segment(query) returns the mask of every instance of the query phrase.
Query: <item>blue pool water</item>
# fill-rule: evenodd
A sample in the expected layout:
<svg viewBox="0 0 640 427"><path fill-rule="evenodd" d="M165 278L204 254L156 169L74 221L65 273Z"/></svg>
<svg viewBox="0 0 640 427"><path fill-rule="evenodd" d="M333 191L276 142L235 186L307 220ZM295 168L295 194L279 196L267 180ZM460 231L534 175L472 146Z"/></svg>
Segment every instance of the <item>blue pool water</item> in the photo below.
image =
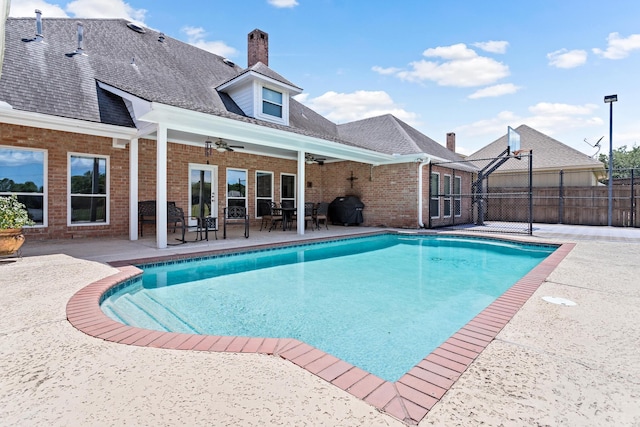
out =
<svg viewBox="0 0 640 427"><path fill-rule="evenodd" d="M143 268L142 279L106 298L101 307L107 315L126 324L150 329L202 334L286 338L296 338L387 380L395 381L481 311L553 251L556 247L519 244L497 240L436 236L406 236L390 234L210 258Z"/></svg>

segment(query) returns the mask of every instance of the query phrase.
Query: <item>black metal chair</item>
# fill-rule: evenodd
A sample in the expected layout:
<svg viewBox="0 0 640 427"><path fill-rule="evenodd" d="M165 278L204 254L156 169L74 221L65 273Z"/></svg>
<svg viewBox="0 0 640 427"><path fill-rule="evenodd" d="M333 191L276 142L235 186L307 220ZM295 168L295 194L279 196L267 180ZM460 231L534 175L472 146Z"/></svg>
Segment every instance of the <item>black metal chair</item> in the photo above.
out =
<svg viewBox="0 0 640 427"><path fill-rule="evenodd" d="M233 206L224 208L223 225L223 239L227 239L227 225L244 225L244 237L247 238L249 237L249 216L245 207L243 206Z"/></svg>
<svg viewBox="0 0 640 427"><path fill-rule="evenodd" d="M178 207L173 204L168 204L167 217L167 224L169 227L172 223L174 228L174 234L178 224L180 224L181 232L181 243L186 243L185 235L187 228L187 224L185 218L182 208Z"/></svg>
<svg viewBox="0 0 640 427"><path fill-rule="evenodd" d="M277 207L276 203L271 201L266 200L262 200L258 202L258 215L261 216L261 221L260 232L264 228L266 229L268 226L268 232L275 228L278 222L282 222L283 218L282 215L282 211Z"/></svg>
<svg viewBox="0 0 640 427"><path fill-rule="evenodd" d="M317 229L320 229L319 222L323 221L328 231L328 216L329 202L320 202L317 207L316 211L314 215L314 222Z"/></svg>
<svg viewBox="0 0 640 427"><path fill-rule="evenodd" d="M314 208L315 204L312 202L305 202L304 207L304 212L305 230L307 227L307 222L311 222L312 226L311 228L313 231L314 227L314 217L313 219Z"/></svg>

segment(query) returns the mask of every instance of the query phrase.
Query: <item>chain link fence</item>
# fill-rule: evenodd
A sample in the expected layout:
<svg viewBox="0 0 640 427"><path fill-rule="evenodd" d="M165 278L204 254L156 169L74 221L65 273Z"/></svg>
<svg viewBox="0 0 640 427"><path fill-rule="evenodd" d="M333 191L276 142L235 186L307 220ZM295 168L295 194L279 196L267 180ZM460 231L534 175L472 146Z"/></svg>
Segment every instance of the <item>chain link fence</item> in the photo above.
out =
<svg viewBox="0 0 640 427"><path fill-rule="evenodd" d="M489 159L473 162L482 172L473 175L471 188L461 189L459 194L448 194L431 187L431 206L446 204L448 199L455 199L455 214L447 218L430 221L430 228L462 229L474 231L531 234L533 223L607 226L609 222L609 192L607 171L579 170L533 171L528 168L530 155L522 155L519 160L513 157ZM640 227L640 168L621 169L613 170L611 198L611 225L619 227ZM500 163L496 169L483 178L482 169L492 164ZM433 168L452 168L452 163L436 163Z"/></svg>

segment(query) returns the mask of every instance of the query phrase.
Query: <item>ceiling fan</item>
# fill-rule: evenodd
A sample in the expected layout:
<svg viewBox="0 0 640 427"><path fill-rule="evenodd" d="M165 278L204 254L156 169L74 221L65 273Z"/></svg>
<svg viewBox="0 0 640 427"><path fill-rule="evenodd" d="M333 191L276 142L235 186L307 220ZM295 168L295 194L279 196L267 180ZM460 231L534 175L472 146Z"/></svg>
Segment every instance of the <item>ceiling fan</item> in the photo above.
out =
<svg viewBox="0 0 640 427"><path fill-rule="evenodd" d="M228 145L228 143L224 141L220 138L218 138L218 139L215 143L215 149L220 152L229 151L234 151L234 148L237 148L244 149L244 146L236 145Z"/></svg>
<svg viewBox="0 0 640 427"><path fill-rule="evenodd" d="M313 154L306 153L305 156L305 162L308 164L318 163L319 165L323 165L325 160L327 159L323 158L319 158L312 155Z"/></svg>

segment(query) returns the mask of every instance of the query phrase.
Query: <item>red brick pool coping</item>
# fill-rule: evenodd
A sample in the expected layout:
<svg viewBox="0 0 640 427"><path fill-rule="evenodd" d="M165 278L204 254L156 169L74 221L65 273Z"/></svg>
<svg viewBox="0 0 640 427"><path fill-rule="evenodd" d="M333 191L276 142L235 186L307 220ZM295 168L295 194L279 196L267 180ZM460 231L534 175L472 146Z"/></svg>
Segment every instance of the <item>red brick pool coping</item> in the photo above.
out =
<svg viewBox="0 0 640 427"><path fill-rule="evenodd" d="M489 344L573 248L575 243L564 243L556 250L451 337L395 382L389 382L296 339L200 335L154 331L125 325L109 318L102 311L99 305L102 295L114 286L141 274L141 270L131 265L118 264L119 273L97 281L78 291L69 301L66 308L68 321L77 329L91 336L112 342L131 345L170 349L219 352L256 353L275 355L288 360L384 412L410 425L417 425L453 385L460 376Z"/></svg>

